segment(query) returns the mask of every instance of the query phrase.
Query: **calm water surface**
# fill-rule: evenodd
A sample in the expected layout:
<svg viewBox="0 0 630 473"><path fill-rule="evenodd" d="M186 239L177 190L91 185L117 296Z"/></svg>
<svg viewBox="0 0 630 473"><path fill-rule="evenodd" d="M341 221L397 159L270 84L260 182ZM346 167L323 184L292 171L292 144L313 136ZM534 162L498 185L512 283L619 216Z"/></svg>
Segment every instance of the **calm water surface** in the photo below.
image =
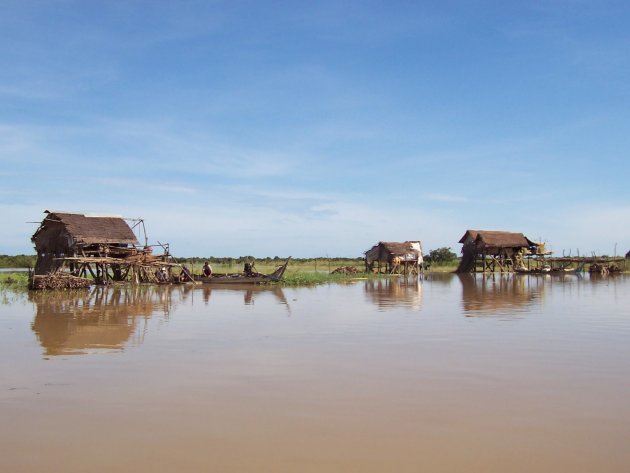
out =
<svg viewBox="0 0 630 473"><path fill-rule="evenodd" d="M184 287L101 288L77 293L18 293L3 289L0 294L0 472L214 471L219 472L629 472L630 463L630 278L623 277L478 276L430 275L420 281L358 281L349 284L287 289Z"/></svg>

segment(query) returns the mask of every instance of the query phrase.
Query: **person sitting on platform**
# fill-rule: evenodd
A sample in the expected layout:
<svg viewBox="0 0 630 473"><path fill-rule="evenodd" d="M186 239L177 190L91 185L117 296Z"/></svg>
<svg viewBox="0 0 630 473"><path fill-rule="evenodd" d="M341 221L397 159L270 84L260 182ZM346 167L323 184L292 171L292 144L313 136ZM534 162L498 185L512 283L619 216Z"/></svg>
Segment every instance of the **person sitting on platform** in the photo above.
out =
<svg viewBox="0 0 630 473"><path fill-rule="evenodd" d="M203 265L202 272L205 277L211 277L212 273L212 268L207 260Z"/></svg>
<svg viewBox="0 0 630 473"><path fill-rule="evenodd" d="M179 276L179 281L182 282L187 282L192 280L190 274L190 273L186 265L182 265L182 269Z"/></svg>
<svg viewBox="0 0 630 473"><path fill-rule="evenodd" d="M156 279L159 283L163 283L168 281L168 276L165 267L161 267L163 268L157 270L155 273Z"/></svg>

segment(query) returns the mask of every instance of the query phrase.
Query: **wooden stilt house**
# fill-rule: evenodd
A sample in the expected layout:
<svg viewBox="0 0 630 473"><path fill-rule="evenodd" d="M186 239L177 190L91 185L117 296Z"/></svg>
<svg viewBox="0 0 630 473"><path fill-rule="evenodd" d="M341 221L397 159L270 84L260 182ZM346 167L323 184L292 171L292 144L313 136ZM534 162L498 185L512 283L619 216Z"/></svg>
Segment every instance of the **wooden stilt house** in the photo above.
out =
<svg viewBox="0 0 630 473"><path fill-rule="evenodd" d="M381 241L365 252L365 261L366 271L377 272L379 273L383 271L389 274L419 274L422 270L423 257L422 254L422 246L420 241L391 242L383 242Z"/></svg>
<svg viewBox="0 0 630 473"><path fill-rule="evenodd" d="M521 233L501 231L467 230L459 242L463 244L462 251L462 259L457 271L461 273L472 272L513 272L514 270L525 269L525 257L544 253L544 245L532 241Z"/></svg>
<svg viewBox="0 0 630 473"><path fill-rule="evenodd" d="M33 278L59 274L80 278L90 275L93 281L99 284L107 284L111 281L155 282L155 271L161 267L174 265L169 262L168 245L164 246L165 251L163 256L157 257L152 254L152 248L148 246L139 246L137 238L132 229L122 217L88 216L84 214L46 211L46 215L31 239L37 252L37 258ZM36 289L38 284L32 284Z"/></svg>

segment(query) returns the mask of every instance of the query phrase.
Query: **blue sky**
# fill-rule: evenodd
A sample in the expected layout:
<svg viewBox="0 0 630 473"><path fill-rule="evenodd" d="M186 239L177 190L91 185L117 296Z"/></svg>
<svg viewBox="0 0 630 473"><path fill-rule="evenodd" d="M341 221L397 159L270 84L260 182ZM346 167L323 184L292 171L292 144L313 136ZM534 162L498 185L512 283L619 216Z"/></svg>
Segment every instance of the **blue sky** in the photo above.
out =
<svg viewBox="0 0 630 473"><path fill-rule="evenodd" d="M519 231L534 239L542 239L559 254L565 251L624 253L630 249L629 151L630 139L630 3L621 1L467 1L463 2L359 1L49 1L3 0L0 34L0 254L33 253L30 237L47 209L145 218L150 241L170 242L173 253L180 256L358 256L376 242L422 239L425 251L447 245L459 252L459 239L467 228Z"/></svg>

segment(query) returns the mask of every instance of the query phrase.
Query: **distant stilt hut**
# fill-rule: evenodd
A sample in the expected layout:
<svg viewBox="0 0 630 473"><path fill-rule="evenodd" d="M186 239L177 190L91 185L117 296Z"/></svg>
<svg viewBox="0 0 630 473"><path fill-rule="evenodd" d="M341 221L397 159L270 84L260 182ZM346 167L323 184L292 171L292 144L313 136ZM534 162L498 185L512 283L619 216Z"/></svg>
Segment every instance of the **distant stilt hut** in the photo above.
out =
<svg viewBox="0 0 630 473"><path fill-rule="evenodd" d="M65 276L65 287L73 287L72 278L86 278L89 274L97 284L107 284L111 281L153 282L155 269L163 265L172 266L166 259L170 256L166 245L164 257L152 256L152 248L147 246L139 247L137 238L132 229L122 217L102 216L91 216L75 213L45 211L46 215L31 239L37 252L37 259L33 274L32 287L37 288L51 287L48 283L56 274L58 278ZM40 285L36 283L39 277Z"/></svg>
<svg viewBox="0 0 630 473"><path fill-rule="evenodd" d="M521 233L517 233L501 231L467 230L459 242L463 244L461 261L457 270L458 273L475 272L511 272L518 270L525 269L525 256L544 254L544 245L532 241Z"/></svg>
<svg viewBox="0 0 630 473"><path fill-rule="evenodd" d="M389 274L419 274L422 270L423 257L422 254L422 246L420 241L391 242L383 242L381 241L365 252L365 261L366 271L381 273L383 270Z"/></svg>

